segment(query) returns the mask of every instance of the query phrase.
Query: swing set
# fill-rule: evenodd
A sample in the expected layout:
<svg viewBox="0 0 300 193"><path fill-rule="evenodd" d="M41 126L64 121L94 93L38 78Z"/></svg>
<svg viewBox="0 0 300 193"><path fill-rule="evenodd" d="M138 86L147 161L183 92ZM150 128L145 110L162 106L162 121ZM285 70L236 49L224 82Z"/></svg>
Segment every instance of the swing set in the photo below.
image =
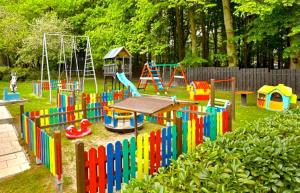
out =
<svg viewBox="0 0 300 193"><path fill-rule="evenodd" d="M174 64L156 64L156 66L159 70L161 72L163 81L165 85L167 85L168 88L174 87L177 85L179 85L178 81L183 80L183 82L187 87L188 83L183 65L180 63L176 63Z"/></svg>
<svg viewBox="0 0 300 193"><path fill-rule="evenodd" d="M47 37L52 41L49 37L56 37L60 43L59 47L60 47L58 66L58 82L60 85L62 81L66 83L66 89L62 89L67 92L72 92L76 91L80 92L84 92L84 84L86 79L94 79L96 94L98 91L97 82L93 60L91 47L90 40L88 36L83 36L65 35L57 33L48 34L44 32L43 37L43 41L42 62L41 69L40 94L40 98L42 95L43 87L45 82L49 82L49 102L52 103L52 91L55 87L51 84L50 67L48 55L48 46ZM84 61L84 65L83 70L79 69L79 59L78 61L79 50L77 46L79 40L84 41L85 46L84 49L85 54ZM69 59L66 56L66 51L65 46L67 43L71 43L71 50ZM77 81L72 81L73 76L73 72L77 73L76 74ZM80 75L80 71L83 71L83 74L81 79ZM47 73L44 78L44 67ZM63 76L65 76L65 80L61 80ZM73 65L75 65L75 69L73 69ZM45 77L48 80L44 80Z"/></svg>

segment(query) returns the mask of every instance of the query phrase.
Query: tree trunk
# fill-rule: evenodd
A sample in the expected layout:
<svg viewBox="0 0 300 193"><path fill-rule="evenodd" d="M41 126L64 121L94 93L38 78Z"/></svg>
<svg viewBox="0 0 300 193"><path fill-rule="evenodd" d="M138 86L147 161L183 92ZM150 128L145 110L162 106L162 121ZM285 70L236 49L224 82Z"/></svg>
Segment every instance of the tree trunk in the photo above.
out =
<svg viewBox="0 0 300 193"><path fill-rule="evenodd" d="M218 54L218 20L215 20L213 24L214 28L213 38L214 46L214 54ZM215 16L217 15L216 13Z"/></svg>
<svg viewBox="0 0 300 193"><path fill-rule="evenodd" d="M190 28L191 42L191 46L192 56L195 56L196 54L197 43L196 30L196 25L194 15L194 9L192 8L190 8L188 12L189 22Z"/></svg>
<svg viewBox="0 0 300 193"><path fill-rule="evenodd" d="M295 53L291 54L290 59L290 69L300 69L300 52L298 49ZM293 47L294 41L296 37L291 37L290 39L291 43L291 47L292 45Z"/></svg>
<svg viewBox="0 0 300 193"><path fill-rule="evenodd" d="M179 61L182 61L184 59L185 55L184 33L183 28L183 10L181 6L177 6L176 9L176 28L178 40L178 55Z"/></svg>
<svg viewBox="0 0 300 193"><path fill-rule="evenodd" d="M207 61L209 58L209 52L208 43L209 39L208 28L206 22L206 17L204 12L202 12L201 15L201 25L202 43L201 41L202 45L202 58L206 59Z"/></svg>
<svg viewBox="0 0 300 193"><path fill-rule="evenodd" d="M233 67L237 66L237 59L236 50L234 42L234 36L233 21L232 14L231 16L230 1L228 0L222 0L223 7L224 21L226 31L227 41L227 51L229 67Z"/></svg>
<svg viewBox="0 0 300 193"><path fill-rule="evenodd" d="M290 60L290 69L300 69L300 51L299 51L296 53L291 55Z"/></svg>

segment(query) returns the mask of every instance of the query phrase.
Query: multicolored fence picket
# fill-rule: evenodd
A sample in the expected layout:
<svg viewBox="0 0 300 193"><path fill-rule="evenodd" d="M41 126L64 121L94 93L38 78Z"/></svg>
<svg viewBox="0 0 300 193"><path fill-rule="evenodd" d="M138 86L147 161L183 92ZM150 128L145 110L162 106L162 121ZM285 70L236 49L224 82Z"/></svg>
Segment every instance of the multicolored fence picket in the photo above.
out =
<svg viewBox="0 0 300 193"><path fill-rule="evenodd" d="M76 104L75 106L59 107L44 109L38 111L26 112L26 115L32 119L37 119L38 123L39 121L40 128L54 130L65 128L66 125L73 124L81 121L84 115L93 123L98 122L101 120L102 114L102 108L100 103L99 102L97 103L93 103L87 104L85 108L82 107L82 104Z"/></svg>
<svg viewBox="0 0 300 193"><path fill-rule="evenodd" d="M196 124L200 124L199 122L199 118L203 119L204 128L205 128L203 132L204 136L210 138L211 140L215 140L217 138L217 134L220 135L229 131L230 131L229 112L229 110L224 110L219 108L215 108L198 106L194 105L196 106L192 106L184 108L176 113L177 115L178 116L182 118L182 122L183 134L186 135L187 128L192 126ZM156 116L157 117L150 116L146 116L146 120L154 123L166 125L166 120L167 114L165 113L161 113ZM198 113L199 111L200 115Z"/></svg>
<svg viewBox="0 0 300 193"><path fill-rule="evenodd" d="M147 134L139 135L136 140L133 136L130 140L118 141L113 144L111 143L106 146L100 146L96 149L92 148L84 152L84 145L81 141L76 144L77 176L77 190L79 192L90 192L111 193L115 191L121 190L122 183L129 183L130 179L134 178L141 179L146 175L151 175L156 172L161 167L166 167L170 165L172 159L176 160L180 153L179 147L183 153L191 152L197 145L202 144L206 135L214 141L218 135L222 135L229 131L229 110L219 111L218 113L216 109L210 109L210 114L204 116L186 111L180 112L176 115L182 119L182 128L176 128L176 125L170 125L165 128Z"/></svg>
<svg viewBox="0 0 300 193"><path fill-rule="evenodd" d="M61 140L61 136L60 132L55 132L52 136L44 130L39 128L33 120L28 115L24 114L22 115L23 127L22 129L23 133L22 138L36 157L39 163L41 163L60 181L62 177L62 161Z"/></svg>
<svg viewBox="0 0 300 193"><path fill-rule="evenodd" d="M74 97L77 95L71 95L64 93L58 93L57 96L57 106L59 107L63 107L72 106L76 103L76 99L79 103L80 100L80 98L82 103L84 99L86 104L87 104L100 102L102 106L107 106L115 103L125 99L129 97L129 91L127 90L114 90L110 92L104 92L99 95L95 93L82 93L81 97Z"/></svg>
<svg viewBox="0 0 300 193"><path fill-rule="evenodd" d="M59 86L62 90L63 89L81 90L81 83L77 81L72 81L68 83L67 82L66 80L51 80L50 82L48 81L42 81L33 82L33 93L38 96L40 96L42 91L49 91L51 87L52 91L53 90L57 89Z"/></svg>
<svg viewBox="0 0 300 193"><path fill-rule="evenodd" d="M61 107L61 108L63 107L74 106L76 101L74 100L76 100L75 95L71 96L70 96L66 94L58 93L57 96L57 107Z"/></svg>

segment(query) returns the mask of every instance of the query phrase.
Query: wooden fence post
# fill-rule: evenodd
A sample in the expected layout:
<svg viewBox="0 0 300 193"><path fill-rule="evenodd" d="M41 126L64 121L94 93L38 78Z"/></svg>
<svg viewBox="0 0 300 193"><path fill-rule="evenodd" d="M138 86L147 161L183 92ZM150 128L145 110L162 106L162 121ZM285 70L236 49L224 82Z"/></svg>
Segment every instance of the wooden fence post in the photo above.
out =
<svg viewBox="0 0 300 193"><path fill-rule="evenodd" d="M167 128L169 126L171 126L171 111L169 111L168 110L166 120L167 124Z"/></svg>
<svg viewBox="0 0 300 193"><path fill-rule="evenodd" d="M134 112L134 121L135 135L136 140L138 135L137 121L137 112Z"/></svg>
<svg viewBox="0 0 300 193"><path fill-rule="evenodd" d="M40 124L41 126L40 121L40 116L35 116L35 122L36 128L40 128ZM36 164L38 165L42 164L42 162L36 155Z"/></svg>
<svg viewBox="0 0 300 193"><path fill-rule="evenodd" d="M23 116L22 116L24 113L24 104L20 104L20 118L21 132L21 136L22 140L24 137L24 129L23 120Z"/></svg>
<svg viewBox="0 0 300 193"><path fill-rule="evenodd" d="M232 100L231 98L232 102L231 100L232 105L231 107L232 119L235 120L235 95L236 85L236 81L235 77L230 78L232 79L231 83L232 91Z"/></svg>
<svg viewBox="0 0 300 193"><path fill-rule="evenodd" d="M214 79L211 79L210 83L211 81L211 92L210 101L211 107L214 107L215 105L215 88Z"/></svg>
<svg viewBox="0 0 300 193"><path fill-rule="evenodd" d="M87 117L87 107L86 104L87 106L86 101L86 97L84 96L82 96L82 104L83 118L86 119Z"/></svg>
<svg viewBox="0 0 300 193"><path fill-rule="evenodd" d="M176 135L177 151L177 157L179 157L182 153L182 118L177 118L175 109L173 112L173 122L175 126L176 124L177 137Z"/></svg>
<svg viewBox="0 0 300 193"><path fill-rule="evenodd" d="M60 92L59 91L59 87L57 87L56 100L57 105L55 106L59 107L59 96Z"/></svg>
<svg viewBox="0 0 300 193"><path fill-rule="evenodd" d="M233 120L232 115L232 105L230 105L228 109L229 113L228 111L228 120L229 118L228 123L229 131L232 131Z"/></svg>
<svg viewBox="0 0 300 193"><path fill-rule="evenodd" d="M60 192L64 191L63 190L62 169L62 159L61 142L61 132L58 130L54 132L54 138L56 162L56 172L57 176L56 181L57 190Z"/></svg>
<svg viewBox="0 0 300 193"><path fill-rule="evenodd" d="M76 163L76 177L77 189L77 193L85 193L85 183L86 185L85 178L85 169L84 152L84 143L80 141L77 141L75 145Z"/></svg>

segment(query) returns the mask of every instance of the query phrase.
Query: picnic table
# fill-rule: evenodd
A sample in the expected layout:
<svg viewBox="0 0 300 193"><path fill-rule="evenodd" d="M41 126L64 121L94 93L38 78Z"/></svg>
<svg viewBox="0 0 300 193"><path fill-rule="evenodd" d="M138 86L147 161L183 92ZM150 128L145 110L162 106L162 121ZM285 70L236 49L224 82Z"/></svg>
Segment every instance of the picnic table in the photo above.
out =
<svg viewBox="0 0 300 193"><path fill-rule="evenodd" d="M247 104L247 95L254 94L256 93L252 91L236 91L235 94L240 94L241 96L241 105L246 106Z"/></svg>

